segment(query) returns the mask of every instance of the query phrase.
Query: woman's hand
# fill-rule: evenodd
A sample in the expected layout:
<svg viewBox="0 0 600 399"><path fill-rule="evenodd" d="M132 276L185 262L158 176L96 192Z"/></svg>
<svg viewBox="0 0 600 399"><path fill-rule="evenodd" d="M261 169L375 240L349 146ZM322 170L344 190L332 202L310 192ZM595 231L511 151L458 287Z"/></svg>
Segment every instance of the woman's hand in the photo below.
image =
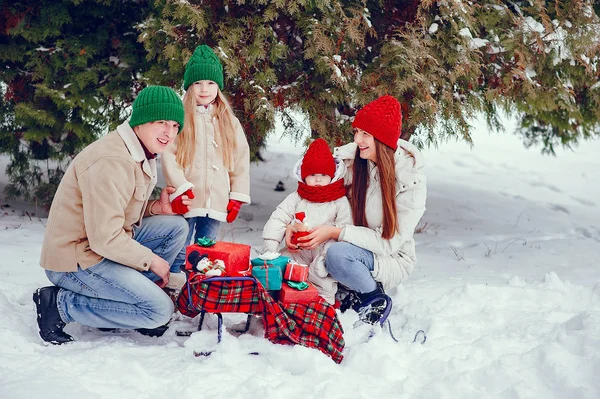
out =
<svg viewBox="0 0 600 399"><path fill-rule="evenodd" d="M338 227L326 225L323 225L313 228L307 236L301 237L298 238L298 248L303 249L312 250L318 247L323 243L331 239L337 240L338 239L342 229Z"/></svg>

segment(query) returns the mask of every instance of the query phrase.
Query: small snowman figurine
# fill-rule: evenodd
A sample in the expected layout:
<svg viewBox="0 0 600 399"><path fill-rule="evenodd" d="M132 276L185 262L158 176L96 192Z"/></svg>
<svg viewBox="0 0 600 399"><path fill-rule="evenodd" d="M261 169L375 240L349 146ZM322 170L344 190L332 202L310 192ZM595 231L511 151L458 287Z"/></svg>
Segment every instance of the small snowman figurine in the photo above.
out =
<svg viewBox="0 0 600 399"><path fill-rule="evenodd" d="M218 259L213 262L209 258L205 256L198 263L196 267L197 271L203 274L207 277L213 277L220 276L224 275L225 271L225 266L222 260Z"/></svg>

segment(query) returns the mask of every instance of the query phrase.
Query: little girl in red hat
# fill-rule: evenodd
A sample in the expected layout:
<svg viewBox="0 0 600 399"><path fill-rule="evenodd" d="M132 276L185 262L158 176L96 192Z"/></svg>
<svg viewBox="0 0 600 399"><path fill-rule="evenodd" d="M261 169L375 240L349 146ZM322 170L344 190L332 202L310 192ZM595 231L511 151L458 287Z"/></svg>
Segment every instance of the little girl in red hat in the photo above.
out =
<svg viewBox="0 0 600 399"><path fill-rule="evenodd" d="M296 233L298 228L294 221L302 223L309 232L313 226L326 225L341 227L352 223L351 213L343 178L346 172L346 168L343 162L334 159L326 141L322 139L317 139L310 144L303 158L298 161L294 168L294 173L298 180L298 189L283 200L272 214L263 228L264 252L278 252L281 243L284 239L287 230ZM335 296L337 289L337 283L329 274L325 268L324 261L327 249L333 240L324 242L316 248L309 250L304 250L298 247L303 238L297 238L297 245L284 249L284 254L289 256L298 263L309 265L309 281L314 284L323 298L332 304L335 302Z"/></svg>

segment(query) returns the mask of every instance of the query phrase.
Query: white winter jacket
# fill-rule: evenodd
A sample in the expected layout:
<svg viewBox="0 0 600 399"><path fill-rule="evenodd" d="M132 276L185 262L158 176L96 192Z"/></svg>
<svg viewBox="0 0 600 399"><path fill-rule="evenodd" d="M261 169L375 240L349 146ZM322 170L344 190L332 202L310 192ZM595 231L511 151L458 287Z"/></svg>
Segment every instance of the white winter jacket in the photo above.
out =
<svg viewBox="0 0 600 399"><path fill-rule="evenodd" d="M221 144L219 135L215 131L218 127L212 112L213 106L207 108L200 106L195 111L196 143L196 150L192 164L184 170L176 161L175 156L178 143L178 137L167 147L161 158L163 172L167 184L176 188L175 192L169 196L171 201L192 187L195 197L192 201L189 212L183 215L187 218L199 216L207 216L218 221L226 221L228 201L232 199L246 203L250 203L249 148L244 132L238 119L234 121L237 146L234 150L232 171L228 171L224 165L221 154L218 148Z"/></svg>
<svg viewBox="0 0 600 399"><path fill-rule="evenodd" d="M342 227L352 223L351 212L348 200L345 196L333 201L321 203L311 202L300 197L296 191L286 197L277 207L263 228L264 252L278 252L280 245L284 241L286 228L294 219L295 213L300 212L305 212L306 216L305 222L310 229L320 225L328 225ZM301 250L291 254L286 248L280 253L290 257L298 263L309 265L309 281L313 283L319 291L320 295L329 302L333 304L337 290L337 282L329 276L325 268L324 261L327 248L335 240L330 240L313 250ZM346 171L345 164L339 160L336 160L336 171L332 183L344 178ZM302 181L300 171L302 159L295 164L294 173L298 181Z"/></svg>
<svg viewBox="0 0 600 399"><path fill-rule="evenodd" d="M369 168L370 178L365 207L368 227L349 225L343 228L338 240L348 242L373 252L375 261L374 269L372 273L375 280L381 282L385 289L393 288L405 280L413 270L416 264L415 243L413 238L414 230L425 211L426 195L426 180L422 171L424 164L423 156L415 146L399 138L395 158L396 182L396 202L399 230L391 239L382 239L382 233L383 215L381 190L378 169L373 162L369 160ZM344 161L347 167L345 181L347 185L351 185L352 175L352 167L357 146L354 142L334 149L334 155Z"/></svg>

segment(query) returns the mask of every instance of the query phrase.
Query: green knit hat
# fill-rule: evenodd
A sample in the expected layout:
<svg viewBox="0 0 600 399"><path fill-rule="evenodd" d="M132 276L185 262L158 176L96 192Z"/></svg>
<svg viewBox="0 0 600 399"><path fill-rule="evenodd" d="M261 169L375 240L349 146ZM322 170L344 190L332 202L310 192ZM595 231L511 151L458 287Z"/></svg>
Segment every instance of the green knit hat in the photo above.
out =
<svg viewBox="0 0 600 399"><path fill-rule="evenodd" d="M132 128L139 125L160 120L179 122L179 133L184 126L184 109L182 101L175 91L169 87L161 86L149 86L140 91L133 103L132 109L133 109L129 123Z"/></svg>
<svg viewBox="0 0 600 399"><path fill-rule="evenodd" d="M212 49L206 45L200 45L195 50L192 56L187 63L184 75L184 89L187 90L190 85L199 80L211 80L218 84L219 88L223 91L223 68L218 58Z"/></svg>

